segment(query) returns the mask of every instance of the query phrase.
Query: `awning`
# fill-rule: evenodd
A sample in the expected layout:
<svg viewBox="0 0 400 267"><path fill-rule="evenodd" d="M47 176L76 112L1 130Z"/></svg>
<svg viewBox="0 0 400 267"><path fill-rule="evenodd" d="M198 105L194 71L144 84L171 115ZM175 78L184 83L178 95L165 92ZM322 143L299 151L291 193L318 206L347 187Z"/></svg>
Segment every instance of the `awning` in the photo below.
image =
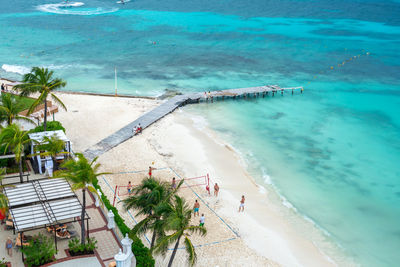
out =
<svg viewBox="0 0 400 267"><path fill-rule="evenodd" d="M28 183L18 185L12 188L4 188L4 194L7 196L9 204L9 210L12 216L15 229L17 232L34 229L65 222L68 219L75 219L81 215L82 210L82 206L74 192L72 191L68 182L63 179L47 179L43 180L38 180ZM90 217L86 213L86 218Z"/></svg>

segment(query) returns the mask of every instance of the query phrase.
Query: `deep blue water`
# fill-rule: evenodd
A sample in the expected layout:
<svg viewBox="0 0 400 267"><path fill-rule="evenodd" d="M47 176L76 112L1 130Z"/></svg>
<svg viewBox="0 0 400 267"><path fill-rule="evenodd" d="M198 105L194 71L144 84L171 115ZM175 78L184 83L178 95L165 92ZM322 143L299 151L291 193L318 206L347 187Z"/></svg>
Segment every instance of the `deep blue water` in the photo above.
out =
<svg viewBox="0 0 400 267"><path fill-rule="evenodd" d="M160 95L166 88L184 91L199 91L276 84L283 86L305 86L305 94L235 102L229 101L187 108L207 118L211 127L240 151L249 164L251 172L259 183L269 187L264 178L302 214L311 219L330 234L329 239L343 248L345 254L364 266L396 266L400 260L400 170L400 73L400 1L268 1L264 0L234 1L166 1L142 0L119 6L112 1L84 1L82 6L64 9L55 5L58 1L17 0L12 2L0 0L0 76L18 79L21 73L36 65L51 67L68 82L67 90L114 93L114 66L118 69L118 93L141 95Z"/></svg>

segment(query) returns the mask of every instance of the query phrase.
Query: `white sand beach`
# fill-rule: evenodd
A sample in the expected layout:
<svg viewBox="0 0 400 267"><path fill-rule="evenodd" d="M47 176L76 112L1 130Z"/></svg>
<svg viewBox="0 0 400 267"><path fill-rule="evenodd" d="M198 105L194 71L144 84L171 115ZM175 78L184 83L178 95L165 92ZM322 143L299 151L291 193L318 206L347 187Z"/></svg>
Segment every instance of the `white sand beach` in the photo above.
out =
<svg viewBox="0 0 400 267"><path fill-rule="evenodd" d="M99 161L102 165L102 170L115 173L106 177L112 189L116 185L126 185L130 180L135 185L148 173L128 174L116 174L137 170L145 170L150 166L157 168L170 167L183 177L195 177L209 174L211 179L220 185L220 193L218 197L208 196L204 186L192 187L193 191L185 187L181 191L192 207L195 199L200 199L200 212L205 214L208 233L206 237L191 236L194 245L204 245L196 248L198 259L196 266L330 266L335 264L316 247L311 239L315 236L307 236L295 224L295 220L288 220L290 211L283 211L275 205L277 195L257 185L241 163L239 157L232 148L221 141L216 142L217 138L211 130L195 128L189 113L183 108L167 116L143 131L143 133L128 140L99 157ZM162 101L136 98L108 97L58 93L58 95L68 108L68 111L60 111L55 118L62 122L72 143L73 151L81 152L134 120L142 114L158 105ZM176 176L172 171L163 169L154 172L154 176L169 181ZM186 253L182 250L178 250L175 266L186 266ZM237 213L241 195L246 195L245 213ZM169 259L170 252L164 259L161 255L156 258L157 266L165 266ZM100 181L105 193L112 199L112 192L105 183ZM128 225L134 225L133 220L125 212L124 217ZM192 224L198 224L198 216Z"/></svg>

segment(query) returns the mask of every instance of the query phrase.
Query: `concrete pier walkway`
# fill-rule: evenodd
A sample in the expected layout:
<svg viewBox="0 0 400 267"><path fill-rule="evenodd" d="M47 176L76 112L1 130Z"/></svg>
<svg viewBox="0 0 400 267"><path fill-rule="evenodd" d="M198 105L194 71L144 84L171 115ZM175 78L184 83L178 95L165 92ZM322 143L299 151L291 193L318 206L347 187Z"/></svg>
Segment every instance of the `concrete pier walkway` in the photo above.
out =
<svg viewBox="0 0 400 267"><path fill-rule="evenodd" d="M246 97L263 95L270 93L274 94L280 92L282 95L284 91L290 91L299 90L303 91L303 87L281 88L276 85L267 85L267 86L233 89L214 91L206 94L204 93L191 93L182 95L178 95L173 97L159 106L148 112L119 130L99 142L85 151L84 154L87 158L92 159L99 156L132 137L133 137L133 128L140 123L143 130L152 124L176 109L187 104L198 103L203 100L206 101L210 100L211 101L216 100L219 98L227 98Z"/></svg>

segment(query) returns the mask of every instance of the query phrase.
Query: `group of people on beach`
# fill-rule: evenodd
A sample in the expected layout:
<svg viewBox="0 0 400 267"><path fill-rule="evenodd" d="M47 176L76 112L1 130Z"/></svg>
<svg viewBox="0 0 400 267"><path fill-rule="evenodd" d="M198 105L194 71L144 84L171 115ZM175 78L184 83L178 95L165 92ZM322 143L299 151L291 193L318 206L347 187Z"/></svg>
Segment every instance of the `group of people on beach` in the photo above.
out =
<svg viewBox="0 0 400 267"><path fill-rule="evenodd" d="M133 136L142 132L142 127L140 123L136 126L134 126L133 131Z"/></svg>
<svg viewBox="0 0 400 267"><path fill-rule="evenodd" d="M193 208L194 216L195 217L200 215L199 223L200 222L199 226L204 226L205 220L205 216L203 212L201 215L199 214L200 204L196 198ZM244 212L245 197L243 194L240 201L239 210L239 212ZM214 183L214 196L217 197L220 189L218 183ZM177 186L175 177L173 177L171 183L171 189L175 190ZM129 181L127 187L127 189L129 196L132 192L132 186L131 181ZM150 179L152 176L153 167L149 166L149 171L148 173ZM207 184L206 189L208 192L208 194L210 194L210 190L208 185Z"/></svg>

